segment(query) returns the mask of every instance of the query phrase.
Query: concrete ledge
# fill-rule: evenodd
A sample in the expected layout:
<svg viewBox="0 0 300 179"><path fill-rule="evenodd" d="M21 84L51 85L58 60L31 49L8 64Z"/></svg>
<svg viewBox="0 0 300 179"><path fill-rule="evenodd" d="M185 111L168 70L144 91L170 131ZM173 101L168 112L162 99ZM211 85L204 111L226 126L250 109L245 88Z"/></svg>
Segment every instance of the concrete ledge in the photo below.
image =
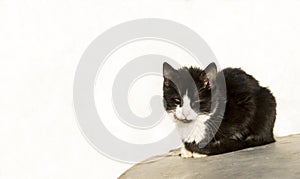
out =
<svg viewBox="0 0 300 179"><path fill-rule="evenodd" d="M179 157L169 156L160 156L154 157L154 161L147 163L143 163L137 164L128 170L119 177L120 179L153 178L157 179L160 178L201 178L300 178L300 134L279 138L278 137L276 143L258 147L250 148L234 152L219 155L196 159L193 158L189 159L183 159Z"/></svg>

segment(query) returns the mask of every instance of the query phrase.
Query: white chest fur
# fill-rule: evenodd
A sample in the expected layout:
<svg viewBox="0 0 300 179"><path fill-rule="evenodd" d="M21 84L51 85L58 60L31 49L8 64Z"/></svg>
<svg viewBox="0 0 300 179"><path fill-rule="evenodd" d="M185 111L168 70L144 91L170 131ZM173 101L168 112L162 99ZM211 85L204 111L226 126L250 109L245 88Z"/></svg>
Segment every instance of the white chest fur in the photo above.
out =
<svg viewBox="0 0 300 179"><path fill-rule="evenodd" d="M189 143L194 141L197 143L205 139L206 134L207 130L207 126L205 123L205 121L211 117L208 115L199 115L196 120L191 121L193 122L188 123L184 123L179 121L177 122L176 123L179 133L183 142L189 142Z"/></svg>

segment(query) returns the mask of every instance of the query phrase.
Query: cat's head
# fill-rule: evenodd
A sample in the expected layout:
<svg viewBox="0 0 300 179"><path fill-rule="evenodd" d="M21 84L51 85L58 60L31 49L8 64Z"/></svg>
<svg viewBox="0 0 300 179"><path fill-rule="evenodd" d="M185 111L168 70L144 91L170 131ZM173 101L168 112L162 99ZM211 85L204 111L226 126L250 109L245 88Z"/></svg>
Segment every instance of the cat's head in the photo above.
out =
<svg viewBox="0 0 300 179"><path fill-rule="evenodd" d="M173 116L175 120L186 123L190 122L197 119L201 115L208 115L211 111L211 107L212 103L211 98L211 91L214 87L214 83L216 78L217 72L217 68L214 62L210 64L203 70L193 67L188 68L184 67L176 70L171 66L167 63L163 63L163 73L164 81L163 88L164 106L167 112Z"/></svg>

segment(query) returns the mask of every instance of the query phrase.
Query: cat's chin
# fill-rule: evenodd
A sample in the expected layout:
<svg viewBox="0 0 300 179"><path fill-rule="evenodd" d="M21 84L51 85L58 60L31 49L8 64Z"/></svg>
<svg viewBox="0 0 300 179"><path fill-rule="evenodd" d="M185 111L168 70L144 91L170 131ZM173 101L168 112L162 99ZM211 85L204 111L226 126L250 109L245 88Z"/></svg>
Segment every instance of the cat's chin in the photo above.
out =
<svg viewBox="0 0 300 179"><path fill-rule="evenodd" d="M176 119L180 122L185 123L190 123L194 120L181 119Z"/></svg>
<svg viewBox="0 0 300 179"><path fill-rule="evenodd" d="M182 119L178 118L174 113L168 113L171 118L173 121L173 122L178 123L188 124L193 122L194 121L196 120Z"/></svg>
<svg viewBox="0 0 300 179"><path fill-rule="evenodd" d="M181 119L178 118L174 115L175 120L182 123L187 123L185 124L190 123L195 120Z"/></svg>

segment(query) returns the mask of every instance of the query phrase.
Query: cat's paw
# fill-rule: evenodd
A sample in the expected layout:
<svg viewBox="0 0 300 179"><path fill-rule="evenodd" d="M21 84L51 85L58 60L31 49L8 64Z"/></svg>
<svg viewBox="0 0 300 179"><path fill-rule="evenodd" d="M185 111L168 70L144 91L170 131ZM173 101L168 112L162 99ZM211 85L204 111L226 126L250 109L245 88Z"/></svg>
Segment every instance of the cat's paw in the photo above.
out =
<svg viewBox="0 0 300 179"><path fill-rule="evenodd" d="M196 152L192 153L192 157L195 158L201 158L206 157L208 156L204 154L194 153Z"/></svg>
<svg viewBox="0 0 300 179"><path fill-rule="evenodd" d="M192 158L193 157L193 153L185 149L185 147L182 147L180 153L180 157L183 158Z"/></svg>

